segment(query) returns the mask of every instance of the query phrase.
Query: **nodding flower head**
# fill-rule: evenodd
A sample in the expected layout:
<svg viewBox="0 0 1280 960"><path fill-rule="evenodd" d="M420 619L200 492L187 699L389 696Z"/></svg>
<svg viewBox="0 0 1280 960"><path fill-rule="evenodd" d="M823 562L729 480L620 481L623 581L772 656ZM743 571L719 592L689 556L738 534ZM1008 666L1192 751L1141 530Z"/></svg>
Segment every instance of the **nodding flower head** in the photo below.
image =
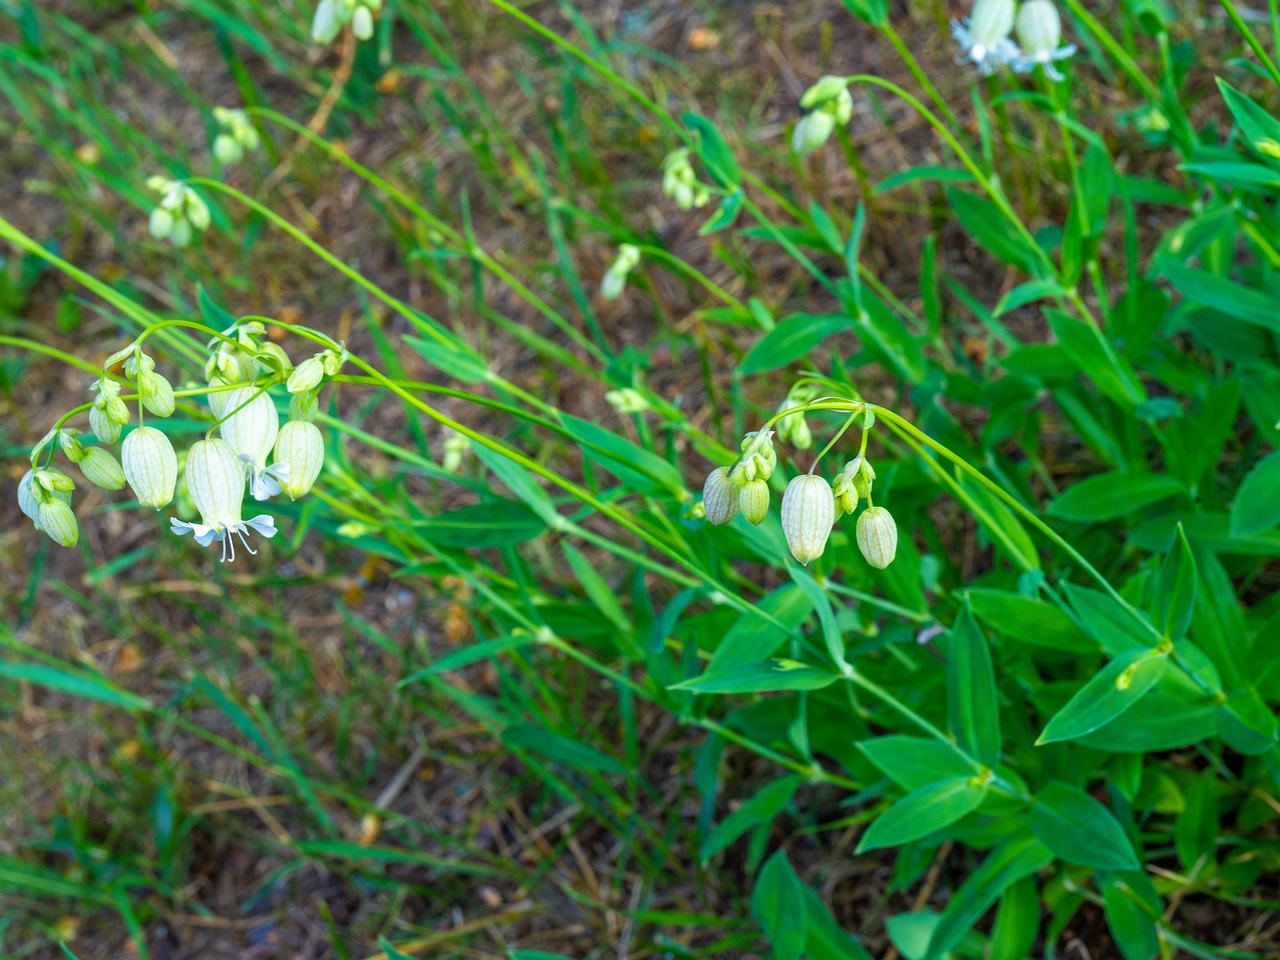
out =
<svg viewBox="0 0 1280 960"><path fill-rule="evenodd" d="M280 482L284 490L294 501L308 492L318 476L324 461L324 451L323 440L319 430L313 423L297 420L289 420L280 430L274 446L274 465L287 467L287 476Z"/></svg>
<svg viewBox="0 0 1280 960"><path fill-rule="evenodd" d="M859 517L856 529L856 537L860 551L871 566L878 569L885 569L895 558L898 533L896 524L889 511L881 507L870 507Z"/></svg>
<svg viewBox="0 0 1280 960"><path fill-rule="evenodd" d="M784 493L781 508L781 524L791 552L798 561L805 565L823 554L835 519L835 504L831 488L823 477L812 475L801 475L792 480Z"/></svg>
<svg viewBox="0 0 1280 960"><path fill-rule="evenodd" d="M802 117L793 131L792 148L800 157L809 154L825 143L837 126L847 125L853 114L853 101L848 89L848 81L843 77L824 76L804 93L800 101L801 108L813 108L812 112Z"/></svg>
<svg viewBox="0 0 1280 960"><path fill-rule="evenodd" d="M152 176L147 181L147 187L161 194L158 207L152 211L149 222L150 233L157 240L168 238L175 246L183 247L190 243L194 230L201 231L207 228L211 221L210 211L202 198L191 188L181 181L168 179L161 176Z"/></svg>
<svg viewBox="0 0 1280 960"><path fill-rule="evenodd" d="M290 472L288 463L278 463L268 466L266 461L274 446L279 430L279 416L274 403L266 393L249 386L228 391L222 405L226 417L220 427L221 437L239 457L250 477L250 491L256 500L263 501L281 492L281 483L289 482Z"/></svg>
<svg viewBox="0 0 1280 960"><path fill-rule="evenodd" d="M833 483L833 491L836 503L837 517L845 513L851 514L856 510L859 500L869 497L876 474L870 463L860 454L853 460L847 463Z"/></svg>
<svg viewBox="0 0 1280 960"><path fill-rule="evenodd" d="M1009 37L1015 22L1015 0L976 0L972 15L961 22L953 20L951 26L953 36L963 49L957 59L958 63L973 62L986 75L992 74L1003 63L1012 63L1019 55L1018 47Z"/></svg>
<svg viewBox="0 0 1280 960"><path fill-rule="evenodd" d="M141 400L146 409L157 417L169 417L175 409L175 397L171 384L162 376L154 372L155 360L138 350L125 361L124 370L126 375L136 380Z"/></svg>
<svg viewBox="0 0 1280 960"><path fill-rule="evenodd" d="M249 553L257 553L249 545L246 537L251 529L270 539L277 532L271 515L262 514L245 521L241 517L244 488L244 464L234 450L223 440L215 438L195 443L188 452L185 475L188 492L203 522L193 523L171 517L171 530L180 536L190 532L201 546L208 546L216 539L223 544L222 561L234 560L235 554L233 535L238 536Z"/></svg>
<svg viewBox="0 0 1280 960"><path fill-rule="evenodd" d="M156 428L142 426L131 432L122 445L123 472L141 505L159 510L172 500L176 483L177 471L176 455L168 438Z"/></svg>
<svg viewBox="0 0 1280 960"><path fill-rule="evenodd" d="M662 188L665 195L675 200L677 206L683 210L702 207L710 201L710 194L708 189L697 181L696 174L690 160L690 148L680 148L669 154L662 162Z"/></svg>
<svg viewBox="0 0 1280 960"><path fill-rule="evenodd" d="M605 273L601 283L601 294L605 300L617 299L624 290L628 274L640 263L641 255L640 247L630 244L622 244L619 248L618 256Z"/></svg>
<svg viewBox="0 0 1280 960"><path fill-rule="evenodd" d="M37 531L47 532L40 519L40 506L50 498L57 499L66 505L70 504L73 485L70 479L57 470L33 468L22 477L18 487L18 503L22 512L32 520Z"/></svg>
<svg viewBox="0 0 1280 960"><path fill-rule="evenodd" d="M746 483L757 480L769 480L777 462L777 455L772 442L775 432L771 431L753 431L745 434L740 445L743 455L730 477L739 489Z"/></svg>
<svg viewBox="0 0 1280 960"><path fill-rule="evenodd" d="M1026 0L1018 11L1015 27L1023 53L1012 61L1013 69L1019 73L1030 73L1038 63L1052 81L1059 82L1066 79L1054 65L1055 61L1065 59L1077 52L1074 44L1059 46L1061 35L1061 18L1052 0Z"/></svg>
<svg viewBox="0 0 1280 960"><path fill-rule="evenodd" d="M728 524L738 513L740 508L739 489L730 481L728 468L722 466L715 469L708 475L703 492L703 503L707 519L713 524L718 525Z"/></svg>
<svg viewBox="0 0 1280 960"><path fill-rule="evenodd" d="M219 162L225 164L234 164L241 160L246 150L256 150L262 141L259 134L245 110L214 107L213 114L222 131L214 141L214 155Z"/></svg>
<svg viewBox="0 0 1280 960"><path fill-rule="evenodd" d="M798 412L783 417L776 422L777 438L783 442L788 442L800 449L809 449L814 441L803 412ZM792 388L778 408L778 413L807 403L817 396L818 391L809 384Z"/></svg>

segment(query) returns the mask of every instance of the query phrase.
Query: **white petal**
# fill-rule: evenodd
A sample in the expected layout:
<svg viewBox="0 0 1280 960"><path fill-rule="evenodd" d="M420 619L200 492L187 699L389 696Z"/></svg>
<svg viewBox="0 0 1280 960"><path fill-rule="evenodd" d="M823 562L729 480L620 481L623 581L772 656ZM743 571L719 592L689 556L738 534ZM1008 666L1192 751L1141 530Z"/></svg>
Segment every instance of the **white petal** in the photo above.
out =
<svg viewBox="0 0 1280 960"><path fill-rule="evenodd" d="M253 529L265 538L273 538L277 532L272 515L262 514L244 521L245 525Z"/></svg>

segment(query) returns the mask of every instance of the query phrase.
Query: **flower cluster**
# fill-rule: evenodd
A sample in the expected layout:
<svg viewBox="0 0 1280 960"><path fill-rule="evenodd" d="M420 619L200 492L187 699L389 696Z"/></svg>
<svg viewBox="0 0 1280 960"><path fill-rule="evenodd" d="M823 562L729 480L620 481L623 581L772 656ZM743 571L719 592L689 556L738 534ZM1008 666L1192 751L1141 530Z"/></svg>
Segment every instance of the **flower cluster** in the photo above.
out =
<svg viewBox="0 0 1280 960"><path fill-rule="evenodd" d="M1065 79L1053 64L1074 54L1076 50L1075 44L1060 46L1061 20L1053 0L1026 0L1018 9L1014 0L977 0L971 16L961 21L952 20L952 34L963 50L956 62L973 62L986 76L994 73L1001 64L1008 63L1017 73L1030 73L1039 64L1051 80L1060 81ZM1018 40L1016 44L1009 36L1015 30Z"/></svg>
<svg viewBox="0 0 1280 960"><path fill-rule="evenodd" d="M815 472L816 458L808 473L792 478L784 492L781 505L781 525L793 557L805 566L824 553L832 528L841 515L856 513L860 500L867 500L867 508L858 519L855 536L861 553L871 566L884 570L896 556L897 528L889 510L872 505L871 494L876 472L865 456L867 433L874 423L874 416L864 407L854 410L864 432L862 451L839 472L833 486ZM750 523L758 526L768 514L770 499L768 482L778 462L773 443L774 431L765 429L746 434L741 444L742 457L730 467L718 467L710 473L704 485L702 509L710 523L723 526L740 514ZM814 400L817 391L807 385L792 389L775 418L778 439L789 439L802 449L811 445L813 439L801 410L794 409Z"/></svg>
<svg viewBox="0 0 1280 960"><path fill-rule="evenodd" d="M161 195L160 202L150 215L149 228L151 235L158 240L169 239L176 247L185 247L190 243L195 231L202 231L209 226L211 219L209 208L199 195L182 181L169 179L158 175L147 179L147 187Z"/></svg>
<svg viewBox="0 0 1280 960"><path fill-rule="evenodd" d="M698 181L690 159L690 149L682 148L672 152L663 160L662 167L663 176L662 188L665 195L675 200L677 206L682 210L704 207L710 200L710 190Z"/></svg>
<svg viewBox="0 0 1280 960"><path fill-rule="evenodd" d="M215 107L213 111L214 117L220 128L220 132L214 141L213 152L215 158L219 163L229 165L239 163L246 151L256 150L261 145L261 137L244 110Z"/></svg>
<svg viewBox="0 0 1280 960"><path fill-rule="evenodd" d="M847 125L853 114L853 103L845 77L824 76L804 93L800 101L800 106L812 111L801 118L793 130L792 147L797 155L804 156L812 152L825 143L837 126Z"/></svg>
<svg viewBox="0 0 1280 960"><path fill-rule="evenodd" d="M214 427L184 454L185 493L201 522L170 518L171 530L180 535L191 533L202 546L221 542L223 560L235 558L234 536L252 553L246 536L252 531L269 538L276 532L273 518L266 513L242 520L242 505L246 488L256 501L264 501L283 492L295 500L308 492L321 471L324 457L323 438L314 423L318 411L317 396L326 377L334 376L348 357L344 348L324 350L295 367L281 347L261 339L265 327L257 321L240 321L210 342L205 372ZM100 444L115 444L132 418L127 400L137 400L139 425L124 436L119 461L102 446L84 445L78 430L65 426L69 413L31 451L32 467L19 483L19 505L37 528L63 546L73 546L78 540L78 525L70 504L75 481L52 465L52 445L57 445L90 483L114 491L128 484L141 506L159 510L173 502L178 489L179 459L166 432L143 423L144 415L166 419L177 408L175 391L137 341L107 359L101 376L90 388L96 394L88 409L90 426ZM283 426L269 388L283 382L291 395L290 418ZM38 464L47 447L51 449L44 465ZM135 392L121 396L131 381Z"/></svg>
<svg viewBox="0 0 1280 960"><path fill-rule="evenodd" d="M361 40L371 39L373 32L373 12L381 8L383 0L320 0L315 12L312 25L312 40L318 44L330 44L345 25L351 24L355 36Z"/></svg>

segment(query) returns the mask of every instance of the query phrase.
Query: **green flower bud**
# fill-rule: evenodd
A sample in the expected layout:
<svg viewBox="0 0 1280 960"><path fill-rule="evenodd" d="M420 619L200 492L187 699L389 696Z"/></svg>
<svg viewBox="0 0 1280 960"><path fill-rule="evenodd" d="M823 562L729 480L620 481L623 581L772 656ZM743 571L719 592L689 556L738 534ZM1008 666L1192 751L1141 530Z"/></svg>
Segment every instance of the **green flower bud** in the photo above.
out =
<svg viewBox="0 0 1280 960"><path fill-rule="evenodd" d="M37 469L27 470L18 487L18 501L21 511L32 520L37 531L43 532L39 517L39 509L42 502L51 497L69 505L71 498L71 490L54 489L50 490L36 480Z"/></svg>
<svg viewBox="0 0 1280 960"><path fill-rule="evenodd" d="M58 442L68 459L73 463L79 464L85 455L85 449L76 436L78 431L71 429L63 429L58 432Z"/></svg>
<svg viewBox="0 0 1280 960"><path fill-rule="evenodd" d="M183 187L183 196L187 218L195 229L202 231L210 225L211 219L210 212L204 200L191 187Z"/></svg>
<svg viewBox="0 0 1280 960"><path fill-rule="evenodd" d="M78 462L79 469L88 481L101 488L112 490L120 490L125 484L126 478L121 465L111 453L99 447L92 446L83 449L83 457Z"/></svg>
<svg viewBox="0 0 1280 960"><path fill-rule="evenodd" d="M367 6L359 6L354 12L352 20L353 33L359 40L369 40L373 35L373 20L371 12Z"/></svg>
<svg viewBox="0 0 1280 960"><path fill-rule="evenodd" d="M213 154L218 163L225 165L232 165L240 162L244 154L244 148L233 136L224 133L218 135L215 139L213 147Z"/></svg>
<svg viewBox="0 0 1280 960"><path fill-rule="evenodd" d="M601 284L601 294L605 300L615 299L620 296L624 289L628 275L639 263L641 258L641 251L637 246L630 244L622 244L619 248L618 256L606 272Z"/></svg>
<svg viewBox="0 0 1280 960"><path fill-rule="evenodd" d="M176 404L173 388L166 378L153 372L144 371L138 381L139 393L144 407L154 415L162 418L170 416L174 412Z"/></svg>
<svg viewBox="0 0 1280 960"><path fill-rule="evenodd" d="M320 385L325 372L323 354L318 354L309 358L299 365L293 368L286 382L286 388L292 394L306 393L314 390Z"/></svg>
<svg viewBox="0 0 1280 960"><path fill-rule="evenodd" d="M443 443L442 468L446 473L456 473L461 466L463 455L471 449L470 440L464 435L450 429Z"/></svg>
<svg viewBox="0 0 1280 960"><path fill-rule="evenodd" d="M791 553L798 561L807 566L812 560L822 555L835 520L835 504L831 488L824 478L814 475L803 475L792 479L784 493L781 509L781 522Z"/></svg>
<svg viewBox="0 0 1280 960"><path fill-rule="evenodd" d="M629 414L641 413L651 408L650 404L640 392L632 388L624 388L606 392L605 397L606 401L620 413Z"/></svg>
<svg viewBox="0 0 1280 960"><path fill-rule="evenodd" d="M173 499L177 470L176 456L167 435L152 427L139 427L127 436L122 447L123 472L140 505L159 510Z"/></svg>
<svg viewBox="0 0 1280 960"><path fill-rule="evenodd" d="M292 368L292 362L287 353L277 344L269 342L260 345L259 350L259 354L265 354L274 359L279 365L280 370L287 374Z"/></svg>
<svg viewBox="0 0 1280 960"><path fill-rule="evenodd" d="M870 565L878 569L884 569L892 562L896 554L897 536L896 524L888 511L881 507L870 507L859 517L856 530L857 541L861 553Z"/></svg>
<svg viewBox="0 0 1280 960"><path fill-rule="evenodd" d="M741 511L744 518L753 525L759 525L767 517L770 500L770 493L768 483L762 480L756 480L746 484L739 492L739 499Z"/></svg>
<svg viewBox="0 0 1280 960"><path fill-rule="evenodd" d="M38 528L49 535L57 543L65 547L74 547L78 541L79 530L75 515L68 503L56 497L50 497L39 504Z"/></svg>
<svg viewBox="0 0 1280 960"><path fill-rule="evenodd" d="M242 456L246 462L258 467L265 466L267 456L271 453L279 430L279 416L274 403L268 395L250 386L229 391L224 405L225 417L219 428L220 435L236 454Z"/></svg>
<svg viewBox="0 0 1280 960"><path fill-rule="evenodd" d="M289 410L289 419L311 423L317 418L318 412L317 391L308 391L291 395Z"/></svg>
<svg viewBox="0 0 1280 960"><path fill-rule="evenodd" d="M719 525L728 524L740 510L739 490L730 481L728 471L724 466L717 468L710 473L704 485L703 496L703 503L707 518L712 524Z"/></svg>
<svg viewBox="0 0 1280 960"><path fill-rule="evenodd" d="M289 480L280 484L293 501L306 494L311 488L319 474L324 461L324 449L322 436L318 428L309 422L290 420L281 427L274 446L274 462L287 463L289 467Z"/></svg>
<svg viewBox="0 0 1280 960"><path fill-rule="evenodd" d="M69 493L74 490L74 483L72 479L56 468L34 468L35 480L46 493Z"/></svg>
<svg viewBox="0 0 1280 960"><path fill-rule="evenodd" d="M152 237L157 240L164 240L169 236L174 224L174 217L168 210L158 207L153 209L149 217L148 228Z"/></svg>
<svg viewBox="0 0 1280 960"><path fill-rule="evenodd" d="M177 217L174 221L169 234L169 239L176 247L183 248L189 245L193 235L192 226L185 217Z"/></svg>
<svg viewBox="0 0 1280 960"><path fill-rule="evenodd" d="M801 117L793 130L792 149L799 156L806 156L821 147L829 138L836 126L836 118L830 113L824 110L819 110Z"/></svg>

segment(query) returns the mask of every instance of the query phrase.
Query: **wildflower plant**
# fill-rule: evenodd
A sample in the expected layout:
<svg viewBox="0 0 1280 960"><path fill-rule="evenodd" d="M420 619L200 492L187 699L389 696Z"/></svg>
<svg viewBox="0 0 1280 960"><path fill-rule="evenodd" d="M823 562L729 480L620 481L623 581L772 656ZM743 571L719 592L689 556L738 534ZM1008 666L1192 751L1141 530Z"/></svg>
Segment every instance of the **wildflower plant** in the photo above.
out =
<svg viewBox="0 0 1280 960"><path fill-rule="evenodd" d="M985 73L966 103L948 102L895 31L887 3L845 3L905 60L912 91L877 75L824 76L804 93L790 150L803 157L836 136L861 201L839 202L771 170L769 146L695 112L672 115L670 89L614 67L607 44L585 51L508 0L488 2L581 69L659 132L642 168L678 208L693 211L731 280L679 258L565 149L560 183L482 110L473 115L493 141L474 148L477 171L514 157L523 198L536 197L556 256L528 268L478 235L471 207L413 195L299 122L254 105L244 116L287 129L376 192L397 241L450 306L462 304L552 369L579 375L591 421L559 407L561 390L508 379L478 332L427 317L256 197L209 177L147 181L160 198L150 232L183 247L211 221L202 194L219 196L330 267L398 325L372 323L369 349L273 317L234 317L199 292L201 317L159 315L1 219L0 236L79 281L129 330L128 343L101 365L79 361L89 398L52 423L16 487L20 511L58 545L79 544L77 473L108 492L128 486L138 506L228 562L268 538L283 553L311 529L395 563L400 578L464 586L474 643L435 660L398 650L396 689L437 693L530 767L557 801L574 794L640 860L730 864L751 894L727 951L866 959L862 934L842 929L790 854L829 838L838 858L896 857L880 950L918 959L1049 955L1083 910L1129 960L1228 956L1192 936L1178 907L1190 898L1255 910L1258 879L1280 873L1273 820L1280 783L1280 630L1269 565L1280 552L1280 372L1273 335L1280 242L1280 124L1273 108L1280 70L1230 2L1223 6L1259 71L1218 81L1218 124L1196 120L1160 6L1122 5L1115 33L1079 0L1063 0L1095 58L1123 77L1133 119L1119 127L1065 82L1061 16L1049 0L979 0L955 30L959 84ZM666 272L694 306L656 324L703 372L697 391L666 390L654 359L597 318L568 238L588 235L615 254L599 292L615 301L637 267ZM865 90L903 103L923 119L939 154L875 183L847 128ZM662 834L638 804L653 792L635 718L637 702L688 732L689 822ZM891 191L912 184L934 198L908 213L927 225L917 261L891 278L871 241ZM571 722L556 684L568 669L602 678L620 725ZM407 418L403 436L374 437L333 394L344 383L393 401ZM376 4L320 0L312 37L370 36ZM234 705L237 730L271 753L261 767L292 791L300 775ZM939 246L964 234L991 282L971 290ZM727 752L763 770L740 806L726 806ZM440 677L483 661L497 664L494 696ZM307 856L374 856L325 826ZM477 501L448 511L413 493L422 477ZM345 457L346 442L387 457L389 479ZM445 412L440 397L502 423L482 431ZM430 383L399 373L401 348L435 369ZM780 288L754 270L755 252L792 270ZM644 883L627 920L657 924L677 915L640 906ZM141 867L112 889L117 905L143 886ZM460 108L441 88L432 108L453 123ZM308 342L288 352L268 334L273 326ZM173 424L177 410L204 435L190 444ZM538 321L512 320L495 285ZM147 883L176 901L187 894L158 874ZM357 791L332 791L330 802L358 807ZM297 788L320 824L327 808ZM154 713L118 691L112 704ZM654 937L654 952L688 944Z"/></svg>

